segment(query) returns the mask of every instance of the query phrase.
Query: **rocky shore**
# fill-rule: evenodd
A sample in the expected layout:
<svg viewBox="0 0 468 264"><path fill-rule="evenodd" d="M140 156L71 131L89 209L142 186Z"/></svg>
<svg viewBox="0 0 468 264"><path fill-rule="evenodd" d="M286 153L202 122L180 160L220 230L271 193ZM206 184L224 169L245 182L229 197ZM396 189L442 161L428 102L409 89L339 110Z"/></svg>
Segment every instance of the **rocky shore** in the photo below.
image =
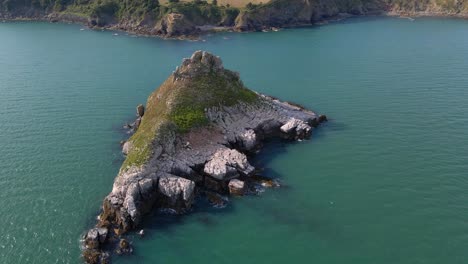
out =
<svg viewBox="0 0 468 264"><path fill-rule="evenodd" d="M315 25L345 19L350 17L375 15L413 17L424 16L468 18L468 0L458 1L456 5L447 0L437 1L433 0L420 2L412 0L405 0L401 1L391 0L386 1L380 0L357 1L343 0L273 0L266 3L249 8L243 8L221 7L204 2L197 3L174 3L168 6L160 6L158 16L149 11L143 15L137 15L129 11L123 11L119 1L106 2L101 6L94 6L95 10L90 13L79 13L72 11L77 8L76 4L70 8L64 7L62 11L57 11L52 8L42 8L21 6L9 11L3 10L0 4L0 20L36 20L56 22L70 22L83 24L94 29L106 29L123 31L139 35L156 36L164 38L197 39L206 32L229 31L275 31L281 28ZM109 2L116 6L108 6ZM84 9L92 7L83 6Z"/></svg>
<svg viewBox="0 0 468 264"><path fill-rule="evenodd" d="M204 197L216 207L225 202L222 196L243 195L255 192L255 186L260 185L271 187L278 186L274 180L259 176L249 160L262 146L266 139L279 138L292 141L309 138L314 130L321 122L325 122L326 118L303 108L265 95L259 94L245 88L237 73L224 69L221 59L207 52L197 51L188 59L184 59L182 63L162 85L149 98L145 109L141 105L137 107L137 120L131 127L137 130L123 146L123 150L127 157L115 180L111 193L104 200L96 226L88 231L84 237L83 257L86 263L108 263L110 253L125 254L132 252L131 244L124 238L128 232L138 230L140 223L147 213L153 210L167 209L179 214L189 212L195 201Z"/></svg>

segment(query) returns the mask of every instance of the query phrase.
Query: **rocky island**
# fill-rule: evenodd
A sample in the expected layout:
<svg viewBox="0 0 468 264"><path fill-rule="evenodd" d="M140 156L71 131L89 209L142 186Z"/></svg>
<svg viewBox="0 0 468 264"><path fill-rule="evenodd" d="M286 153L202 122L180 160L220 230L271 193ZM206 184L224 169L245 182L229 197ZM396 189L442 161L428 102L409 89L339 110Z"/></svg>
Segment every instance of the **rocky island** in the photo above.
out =
<svg viewBox="0 0 468 264"><path fill-rule="evenodd" d="M126 158L116 178L111 192L104 200L97 224L84 235L83 256L86 263L108 263L111 251L120 254L132 252L131 244L124 238L125 234L138 228L144 216L152 210L164 208L176 213L188 212L198 197L204 197L214 204L223 202L222 195L241 195L248 194L256 184L274 185L275 183L267 178L256 176L256 170L249 162L249 158L261 148L266 139L279 138L290 140L300 140L310 137L313 129L326 120L325 115L318 115L299 106L248 90L241 81L238 73L225 69L220 58L207 52L197 51L189 59L185 59L161 86L150 95L145 108L141 105L137 108L138 118L134 125L135 133L122 145Z"/></svg>

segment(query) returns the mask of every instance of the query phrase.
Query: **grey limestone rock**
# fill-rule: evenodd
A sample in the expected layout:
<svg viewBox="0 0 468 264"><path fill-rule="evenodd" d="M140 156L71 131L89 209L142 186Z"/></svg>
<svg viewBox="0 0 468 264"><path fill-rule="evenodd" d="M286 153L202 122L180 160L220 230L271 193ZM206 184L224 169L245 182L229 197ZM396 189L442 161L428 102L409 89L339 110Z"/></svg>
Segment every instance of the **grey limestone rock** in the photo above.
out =
<svg viewBox="0 0 468 264"><path fill-rule="evenodd" d="M254 167L250 165L245 154L243 154L236 150L232 149L220 149L212 155L210 159L205 165L204 172L208 175L219 180L227 180L238 177L241 174L249 176L254 170Z"/></svg>

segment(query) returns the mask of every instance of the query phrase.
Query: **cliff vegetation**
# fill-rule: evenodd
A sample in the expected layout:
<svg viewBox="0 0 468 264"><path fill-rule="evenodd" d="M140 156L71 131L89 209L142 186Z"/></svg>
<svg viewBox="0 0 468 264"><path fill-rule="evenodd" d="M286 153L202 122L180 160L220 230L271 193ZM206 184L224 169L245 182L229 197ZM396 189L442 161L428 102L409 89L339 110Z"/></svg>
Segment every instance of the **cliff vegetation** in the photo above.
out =
<svg viewBox="0 0 468 264"><path fill-rule="evenodd" d="M168 37L193 36L205 30L210 30L221 27L243 31L266 30L276 27L283 27L313 24L324 20L344 18L351 15L387 14L394 15L420 15L468 17L468 0L277 0L252 2L244 0L231 1L175 0L166 0L162 1L154 0L0 0L0 18L7 19L45 19L55 21L72 21L86 23L92 27L102 27L129 31L144 34Z"/></svg>

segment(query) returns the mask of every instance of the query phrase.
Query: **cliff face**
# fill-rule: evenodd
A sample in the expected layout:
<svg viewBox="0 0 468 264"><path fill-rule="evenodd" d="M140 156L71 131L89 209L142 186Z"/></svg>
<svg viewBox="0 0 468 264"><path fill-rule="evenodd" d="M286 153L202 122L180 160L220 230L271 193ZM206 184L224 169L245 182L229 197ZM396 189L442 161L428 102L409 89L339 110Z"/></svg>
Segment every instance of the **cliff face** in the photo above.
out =
<svg viewBox="0 0 468 264"><path fill-rule="evenodd" d="M312 24L324 20L336 18L342 18L352 15L386 14L398 16L402 15L421 16L443 16L468 17L468 0L459 0L457 1L447 0L344 0L273 0L267 4L248 10L243 10L236 19L235 29L239 31L248 31L266 29L274 27L283 27Z"/></svg>
<svg viewBox="0 0 468 264"><path fill-rule="evenodd" d="M393 0L388 11L392 14L404 15L427 16L447 16L464 17L468 17L468 1L464 0L425 0L421 1L415 0Z"/></svg>
<svg viewBox="0 0 468 264"><path fill-rule="evenodd" d="M258 30L263 28L291 26L312 24L321 20L331 18L340 14L363 15L373 13L382 13L385 9L385 3L379 0L365 1L358 0L354 1L342 0L276 0L255 9L242 11L236 20L235 28L241 31Z"/></svg>
<svg viewBox="0 0 468 264"><path fill-rule="evenodd" d="M103 201L103 210L95 227L86 234L84 256L87 263L102 263L108 257L103 248L109 248L109 242L138 227L145 214L151 210L164 208L172 210L177 213L183 213L190 209L196 197L211 195L242 195L259 182L259 178L255 176L255 169L249 162L247 155L255 153L261 146L264 138L279 137L291 140L308 138L318 124L326 119L300 107L263 95L258 94L244 87L237 73L224 69L221 59L206 52L198 51L184 61L162 85L148 98L146 109L136 132L123 146L127 157L114 183L112 191Z"/></svg>

